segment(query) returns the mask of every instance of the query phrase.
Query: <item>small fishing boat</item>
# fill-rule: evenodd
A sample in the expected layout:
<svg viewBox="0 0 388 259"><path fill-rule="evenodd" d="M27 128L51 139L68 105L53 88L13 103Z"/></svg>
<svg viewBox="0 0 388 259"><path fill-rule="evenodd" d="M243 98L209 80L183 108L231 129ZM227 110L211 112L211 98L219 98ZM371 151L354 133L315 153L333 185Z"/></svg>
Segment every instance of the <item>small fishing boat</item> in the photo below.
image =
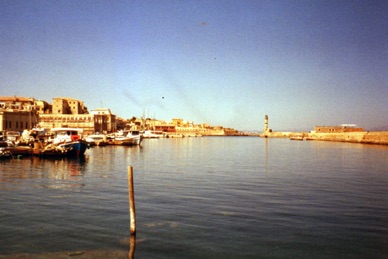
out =
<svg viewBox="0 0 388 259"><path fill-rule="evenodd" d="M294 140L303 141L304 140L304 136L302 135L291 135L290 138L290 140Z"/></svg>
<svg viewBox="0 0 388 259"><path fill-rule="evenodd" d="M114 141L115 145L124 145L129 146L140 145L142 141L143 138L142 133L141 135L139 131L122 131L116 134Z"/></svg>
<svg viewBox="0 0 388 259"><path fill-rule="evenodd" d="M17 143L19 140L21 136L19 132L13 131L10 131L6 132L6 140L8 140L14 143Z"/></svg>
<svg viewBox="0 0 388 259"><path fill-rule="evenodd" d="M0 149L3 151L7 151L11 153L13 157L14 156L27 156L32 154L32 148L28 146L18 146L13 143L13 142L7 140L3 141L5 140L1 141L0 142Z"/></svg>
<svg viewBox="0 0 388 259"><path fill-rule="evenodd" d="M165 138L166 136L166 134L165 133L161 131L147 130L145 132L144 130L143 137L146 138L153 138L151 139Z"/></svg>
<svg viewBox="0 0 388 259"><path fill-rule="evenodd" d="M89 147L88 143L82 139L82 134L83 130L78 128L51 128L52 137L48 141L56 146L61 149L67 149L67 156L71 156L76 157L83 156L85 152Z"/></svg>
<svg viewBox="0 0 388 259"><path fill-rule="evenodd" d="M43 147L42 148L41 143L36 143L33 150L33 154L38 156L41 157L65 157L69 154L68 153L72 147L71 145L67 148L65 147L52 144L49 144Z"/></svg>
<svg viewBox="0 0 388 259"><path fill-rule="evenodd" d="M93 134L85 137L85 141L91 146L104 146L108 145L107 136L103 134Z"/></svg>

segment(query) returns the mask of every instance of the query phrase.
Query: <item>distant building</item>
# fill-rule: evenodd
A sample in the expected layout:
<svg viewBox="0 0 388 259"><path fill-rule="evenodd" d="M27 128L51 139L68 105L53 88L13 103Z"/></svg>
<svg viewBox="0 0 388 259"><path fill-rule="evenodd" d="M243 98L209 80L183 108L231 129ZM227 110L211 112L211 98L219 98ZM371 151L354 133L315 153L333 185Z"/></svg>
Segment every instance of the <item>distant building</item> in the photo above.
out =
<svg viewBox="0 0 388 259"><path fill-rule="evenodd" d="M172 120L172 124L175 126L179 126L183 125L183 119L179 118L173 118Z"/></svg>
<svg viewBox="0 0 388 259"><path fill-rule="evenodd" d="M176 131L175 125L169 124L158 124L160 125L155 125L154 129L156 130L154 131L160 131L168 133L175 133Z"/></svg>

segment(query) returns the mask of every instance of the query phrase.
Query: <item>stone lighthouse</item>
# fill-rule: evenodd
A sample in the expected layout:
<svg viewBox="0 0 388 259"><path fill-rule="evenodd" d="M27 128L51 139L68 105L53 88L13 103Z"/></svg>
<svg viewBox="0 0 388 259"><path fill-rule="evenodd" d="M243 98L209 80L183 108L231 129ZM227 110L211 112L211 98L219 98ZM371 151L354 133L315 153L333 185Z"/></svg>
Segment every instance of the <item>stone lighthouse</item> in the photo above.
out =
<svg viewBox="0 0 388 259"><path fill-rule="evenodd" d="M272 130L268 128L268 115L265 115L264 122L264 126L263 133L264 137L267 137L270 132L272 132Z"/></svg>

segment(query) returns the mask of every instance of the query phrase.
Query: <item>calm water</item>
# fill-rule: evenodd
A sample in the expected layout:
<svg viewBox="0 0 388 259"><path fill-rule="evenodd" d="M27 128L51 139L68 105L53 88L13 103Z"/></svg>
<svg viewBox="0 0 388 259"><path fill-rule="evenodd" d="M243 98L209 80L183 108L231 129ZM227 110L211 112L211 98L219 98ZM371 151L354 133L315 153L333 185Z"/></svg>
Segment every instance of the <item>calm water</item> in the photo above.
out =
<svg viewBox="0 0 388 259"><path fill-rule="evenodd" d="M291 141L287 139L264 139L253 137L205 137L201 138L144 140L141 147L127 147L113 146L88 149L84 160L29 158L0 162L0 255L12 255L22 253L46 253L66 251L82 251L98 249L113 249L128 252L129 223L127 173L127 166L132 165L134 169L137 227L135 258L388 258L388 146L381 146L327 142Z"/></svg>

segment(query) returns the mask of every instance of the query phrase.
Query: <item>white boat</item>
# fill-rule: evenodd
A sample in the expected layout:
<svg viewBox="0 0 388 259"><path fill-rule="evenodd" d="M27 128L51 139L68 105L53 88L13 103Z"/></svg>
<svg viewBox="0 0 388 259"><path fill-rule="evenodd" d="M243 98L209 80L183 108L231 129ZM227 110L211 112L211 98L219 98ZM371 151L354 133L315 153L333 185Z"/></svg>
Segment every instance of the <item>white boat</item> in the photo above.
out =
<svg viewBox="0 0 388 259"><path fill-rule="evenodd" d="M20 140L21 134L19 132L15 131L10 131L6 132L6 140L11 141L14 143L18 142Z"/></svg>
<svg viewBox="0 0 388 259"><path fill-rule="evenodd" d="M127 146L140 145L143 138L142 133L141 135L139 131L121 131L117 133L114 140L114 144L117 145L125 145Z"/></svg>
<svg viewBox="0 0 388 259"><path fill-rule="evenodd" d="M290 138L290 140L294 140L303 141L304 137L302 134L294 134L296 135L291 135Z"/></svg>
<svg viewBox="0 0 388 259"><path fill-rule="evenodd" d="M145 132L144 130L143 137L146 138L165 138L166 136L166 134L162 131L146 130Z"/></svg>
<svg viewBox="0 0 388 259"><path fill-rule="evenodd" d="M107 136L103 134L93 134L85 137L85 141L91 146L104 146L108 144L107 140Z"/></svg>

